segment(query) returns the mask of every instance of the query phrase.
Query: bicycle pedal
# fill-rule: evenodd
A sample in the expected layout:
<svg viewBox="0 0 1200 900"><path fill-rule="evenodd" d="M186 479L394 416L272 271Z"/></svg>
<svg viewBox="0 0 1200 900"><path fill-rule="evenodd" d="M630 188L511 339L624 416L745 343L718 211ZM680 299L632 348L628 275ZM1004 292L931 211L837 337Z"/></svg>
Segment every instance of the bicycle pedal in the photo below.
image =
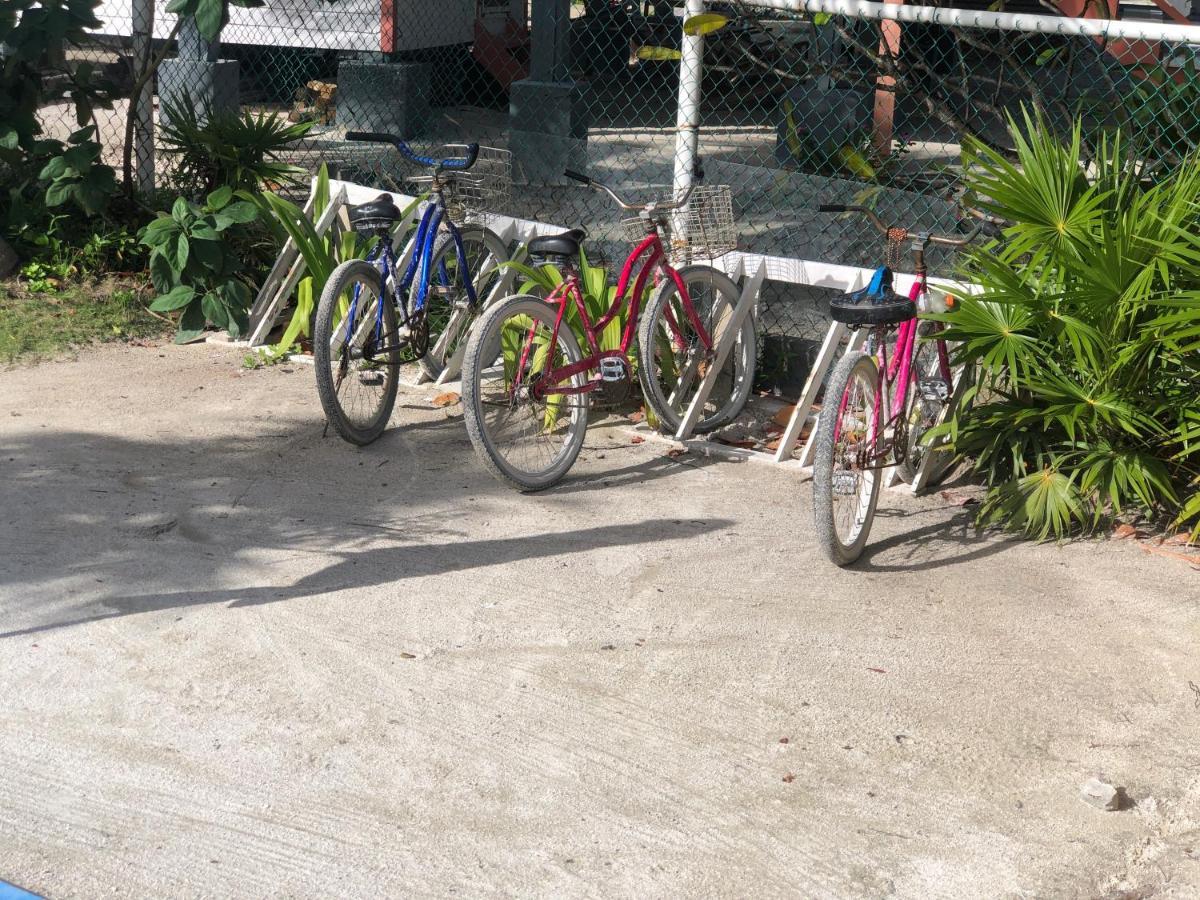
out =
<svg viewBox="0 0 1200 900"><path fill-rule="evenodd" d="M937 379L923 379L918 382L918 386L921 398L924 400L939 401L944 402L949 398L950 392L950 385L943 379Z"/></svg>
<svg viewBox="0 0 1200 900"><path fill-rule="evenodd" d="M616 357L607 357L600 360L599 368L601 380L607 382L619 382L628 379L628 369L625 361Z"/></svg>

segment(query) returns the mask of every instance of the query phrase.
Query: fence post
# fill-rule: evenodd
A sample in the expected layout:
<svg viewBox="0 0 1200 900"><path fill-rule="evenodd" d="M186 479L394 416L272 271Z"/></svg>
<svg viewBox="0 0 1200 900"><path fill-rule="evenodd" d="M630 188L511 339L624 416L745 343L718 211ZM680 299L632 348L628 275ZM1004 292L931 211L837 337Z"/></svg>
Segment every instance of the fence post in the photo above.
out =
<svg viewBox="0 0 1200 900"><path fill-rule="evenodd" d="M694 165L697 157L700 120L700 104L703 76L703 35L690 35L684 32L682 36L677 115L677 128L674 166L673 187L676 194L686 189L692 182ZM687 0L684 22L705 12L704 0Z"/></svg>
<svg viewBox="0 0 1200 900"><path fill-rule="evenodd" d="M147 83L131 102L136 103L134 114L134 144L133 155L138 193L144 197L152 194L155 189L155 163L153 101L154 92L152 84ZM136 74L140 76L150 65L153 51L152 44L155 11L154 0L132 0L132 48Z"/></svg>

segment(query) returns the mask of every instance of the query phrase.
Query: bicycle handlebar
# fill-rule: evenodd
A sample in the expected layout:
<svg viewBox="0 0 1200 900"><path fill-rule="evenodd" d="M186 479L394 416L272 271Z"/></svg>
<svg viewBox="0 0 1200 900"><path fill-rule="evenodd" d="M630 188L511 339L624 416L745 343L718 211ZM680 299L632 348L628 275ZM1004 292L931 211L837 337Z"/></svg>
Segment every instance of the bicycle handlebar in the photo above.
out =
<svg viewBox="0 0 1200 900"><path fill-rule="evenodd" d="M641 211L647 209L650 205L635 205L627 203L609 186L582 173L568 169L563 172L565 177L572 179L594 189L603 191L609 195L620 208L627 211ZM680 208L686 204L699 181L703 180L704 175L700 159L697 158L694 166L693 179L686 190L678 199L666 202L652 204L656 210L669 211Z"/></svg>
<svg viewBox="0 0 1200 900"><path fill-rule="evenodd" d="M479 146L476 142L466 145L467 153L466 157L452 157L440 160L415 153L407 143L398 137L385 133L349 131L345 136L348 141L386 143L391 144L409 161L429 167L439 167L450 170L466 171L475 164L478 156Z"/></svg>
<svg viewBox="0 0 1200 900"><path fill-rule="evenodd" d="M830 204L821 204L817 209L821 212L855 212L863 215L875 226L878 231L886 236L890 229L878 216L874 211L868 208L856 205ZM924 236L927 242L950 247L959 247L964 246L973 240L984 230L983 223L975 225L966 235L954 238L930 234Z"/></svg>

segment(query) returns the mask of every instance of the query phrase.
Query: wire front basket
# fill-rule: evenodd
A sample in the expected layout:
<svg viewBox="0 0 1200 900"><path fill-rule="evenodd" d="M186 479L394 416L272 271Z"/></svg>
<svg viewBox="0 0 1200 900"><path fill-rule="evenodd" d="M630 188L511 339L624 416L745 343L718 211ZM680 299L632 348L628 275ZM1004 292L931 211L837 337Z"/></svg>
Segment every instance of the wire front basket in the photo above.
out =
<svg viewBox="0 0 1200 900"><path fill-rule="evenodd" d="M511 201L513 176L511 152L502 149L480 146L475 164L468 171L443 170L442 177L448 213L451 219L457 223L469 220L483 222L490 216L507 209ZM448 144L435 154L445 158L466 156L467 146L460 144ZM422 192L429 191L433 175L422 175L407 179Z"/></svg>
<svg viewBox="0 0 1200 900"><path fill-rule="evenodd" d="M675 231L672 237L672 256L714 259L736 248L736 232L734 224L731 189L728 185L702 185L695 188L686 207L675 220Z"/></svg>
<svg viewBox="0 0 1200 900"><path fill-rule="evenodd" d="M671 253L673 259L715 258L736 248L736 231L734 227L731 192L728 185L703 185L695 188L685 209L672 213L666 213L672 226ZM620 224L626 241L632 244L640 243L647 235L647 219L640 217L623 219Z"/></svg>

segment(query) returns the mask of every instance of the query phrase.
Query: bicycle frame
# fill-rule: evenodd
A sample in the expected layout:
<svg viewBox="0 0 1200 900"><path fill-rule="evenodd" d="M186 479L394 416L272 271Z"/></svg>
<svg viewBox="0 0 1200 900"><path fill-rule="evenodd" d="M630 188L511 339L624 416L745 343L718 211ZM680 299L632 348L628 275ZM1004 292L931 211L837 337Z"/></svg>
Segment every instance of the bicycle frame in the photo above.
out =
<svg viewBox="0 0 1200 900"><path fill-rule="evenodd" d="M453 241L460 271L467 272L467 264L461 232L445 213L444 201L439 192L435 201L427 204L421 215L416 232L410 243L411 251L406 269L394 293L397 308L401 315L401 325L407 325L413 316L424 309L433 275L430 270L435 243L440 227L444 224ZM377 264L385 292L388 281L393 281L397 268L390 236L380 236L366 260ZM393 347L383 346L383 303L376 308L374 328L375 348L373 354L386 354L403 348L403 343ZM345 341L350 342L353 337L351 330L362 286L356 286L347 317ZM464 281L470 308L475 309L478 301L471 278L467 276ZM443 286L448 287L449 275L443 262L439 267L438 276ZM408 300L415 284L416 291L410 310Z"/></svg>
<svg viewBox="0 0 1200 900"><path fill-rule="evenodd" d="M559 332L564 322L569 304L572 300L580 316L589 354L576 363L549 371L532 388L536 396L583 394L596 389L603 379L597 377L578 387L565 383L579 374L597 368L601 360L607 358L627 359L637 327L642 299L651 275L657 281L663 273L674 281L685 310L706 351L712 351L711 339L696 312L682 277L668 260L657 229L645 237L630 253L626 259L618 282L616 294L608 309L593 323L589 319L580 284L579 274L572 269L562 283L551 293L546 302L558 305L558 311L551 335L550 347L556 346ZM606 351L600 349L598 337L619 313L627 298L632 279L634 292L628 298L630 308L619 348ZM518 387L532 348L532 339L535 328L531 328L523 349L514 390ZM682 336L668 309L668 323L674 332L674 338L682 348ZM633 273L641 261L636 277Z"/></svg>
<svg viewBox="0 0 1200 900"><path fill-rule="evenodd" d="M899 323L894 353L889 360L886 339L890 327L872 328L872 335L877 345L878 385L873 402L872 421L867 441L869 469L883 466L892 447L884 441L886 433L905 413L920 320L916 317ZM920 307L920 299L928 293L927 274L921 271L915 278L908 297ZM948 385L952 376L945 343L939 339L936 343L938 358L939 373ZM840 397L835 442L840 436L840 423L846 408L847 397Z"/></svg>

